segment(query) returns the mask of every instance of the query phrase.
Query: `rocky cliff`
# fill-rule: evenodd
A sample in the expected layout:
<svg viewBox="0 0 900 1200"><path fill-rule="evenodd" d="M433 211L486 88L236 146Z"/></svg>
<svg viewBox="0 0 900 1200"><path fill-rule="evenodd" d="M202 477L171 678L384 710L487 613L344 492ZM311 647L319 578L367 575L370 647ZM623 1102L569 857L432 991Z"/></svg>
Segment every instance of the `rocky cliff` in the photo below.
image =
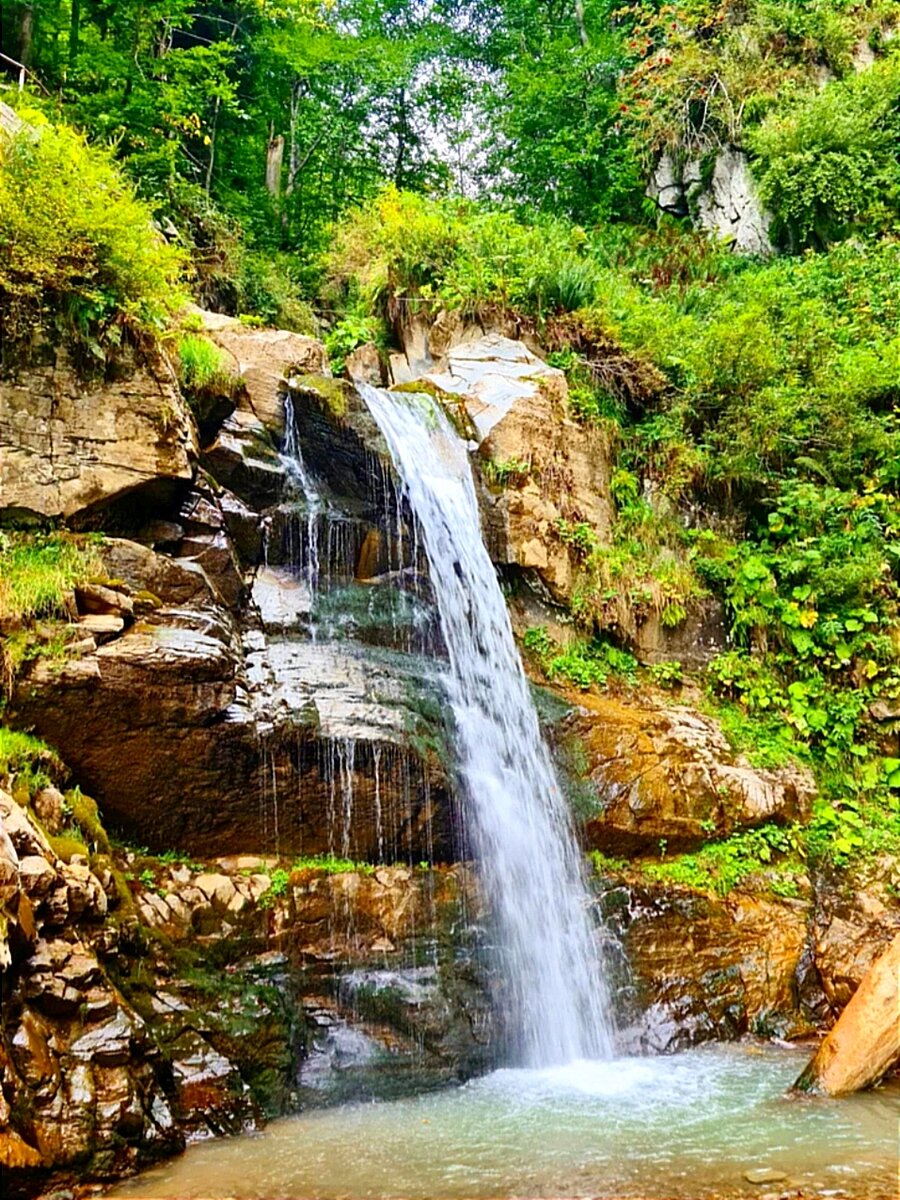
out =
<svg viewBox="0 0 900 1200"><path fill-rule="evenodd" d="M237 1130L297 1104L342 1094L340 1064L353 1064L355 1084L376 1094L387 1050L415 1079L460 1077L486 1067L499 1042L490 1000L502 986L484 966L491 933L478 910L453 772L452 731L442 700L440 639L421 548L376 428L352 384L332 378L321 345L310 339L201 313L200 321L242 380L232 395L188 407L166 362L154 354L121 363L103 379L82 380L57 349L0 382L4 525L13 528L51 520L91 534L91 570L69 590L51 626L5 614L0 633L29 649L17 658L4 718L59 751L58 785L77 784L95 798L119 849L72 816L72 799L48 797L30 768L8 768L2 805L5 954L0 1151L23 1195L52 1179L115 1176L178 1149L187 1138ZM832 1025L872 961L900 927L894 861L866 881L804 875L782 896L759 871L726 895L645 870L660 847L688 852L710 838L807 818L815 792L801 767L755 768L731 748L715 720L650 688L605 694L556 690L547 716L589 849L600 851L595 884L627 1044L660 1050L751 1031L795 1038ZM577 549L558 532L583 522L606 537L613 517L610 458L603 434L566 417L565 378L516 332L445 321L410 329L389 368L398 385L436 392L472 442L487 542L508 583L518 631L540 620L566 639L582 566ZM697 609L678 630L636 618L621 636L644 663L670 659L679 640L701 663L722 640L714 614ZM349 1028L363 1031L367 1066L347 1051ZM384 369L372 350L355 364L379 382Z"/></svg>

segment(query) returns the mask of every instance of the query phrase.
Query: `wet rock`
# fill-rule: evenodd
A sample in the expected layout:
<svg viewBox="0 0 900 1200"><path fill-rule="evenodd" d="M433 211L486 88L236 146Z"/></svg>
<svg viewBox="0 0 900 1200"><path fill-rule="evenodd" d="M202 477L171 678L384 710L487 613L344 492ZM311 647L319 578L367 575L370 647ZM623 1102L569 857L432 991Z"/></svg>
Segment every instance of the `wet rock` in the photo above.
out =
<svg viewBox="0 0 900 1200"><path fill-rule="evenodd" d="M44 857L36 855L28 855L19 861L18 868L23 888L32 901L39 900L46 896L57 879L57 873L53 866Z"/></svg>
<svg viewBox="0 0 900 1200"><path fill-rule="evenodd" d="M586 832L592 846L614 854L636 854L656 851L662 839L669 850L683 851L696 848L705 841L768 821L788 822L807 818L815 792L813 778L807 769L797 766L766 770L754 768L732 752L716 722L687 708L625 702L607 696L571 695L578 708L565 725L568 734L575 738L586 759L585 775L595 786L600 813L588 821Z"/></svg>
<svg viewBox="0 0 900 1200"><path fill-rule="evenodd" d="M201 461L212 476L248 505L260 509L277 502L284 485L284 468L265 425L250 412L236 411L223 425L213 443L204 450Z"/></svg>
<svg viewBox="0 0 900 1200"><path fill-rule="evenodd" d="M753 1184L762 1185L768 1183L773 1183L782 1181L788 1178L786 1173L781 1171L776 1168L762 1167L748 1170L744 1172L744 1179Z"/></svg>
<svg viewBox="0 0 900 1200"><path fill-rule="evenodd" d="M69 1045L68 1052L73 1058L95 1063L102 1066L111 1066L124 1065L129 1061L131 1041L134 1027L133 1021L120 1009L112 1019L101 1025L88 1030Z"/></svg>
<svg viewBox="0 0 900 1200"><path fill-rule="evenodd" d="M747 1032L793 1037L809 1034L813 1028L798 1006L796 976L806 944L810 902L777 899L769 895L737 890L723 899L672 885L626 879L602 883L600 905L608 925L619 936L624 962L611 955L610 966L628 1030L623 1035L626 1045L645 1052L668 1052L711 1039L728 1040Z"/></svg>
<svg viewBox="0 0 900 1200"><path fill-rule="evenodd" d="M482 494L489 550L496 561L535 571L555 599L567 600L573 586L578 565L557 534L560 519L588 522L601 539L607 535L613 515L609 489L611 461L606 438L599 430L570 421L566 406L567 390L564 373L547 365L522 343L494 333L450 347L444 370L427 372L422 385L439 393L450 415L467 426L479 444L482 457L494 465L515 464L517 468L501 490Z"/></svg>
<svg viewBox="0 0 900 1200"><path fill-rule="evenodd" d="M92 636L99 645L116 638L125 629L125 622L122 617L110 614L92 614L80 618L79 627Z"/></svg>

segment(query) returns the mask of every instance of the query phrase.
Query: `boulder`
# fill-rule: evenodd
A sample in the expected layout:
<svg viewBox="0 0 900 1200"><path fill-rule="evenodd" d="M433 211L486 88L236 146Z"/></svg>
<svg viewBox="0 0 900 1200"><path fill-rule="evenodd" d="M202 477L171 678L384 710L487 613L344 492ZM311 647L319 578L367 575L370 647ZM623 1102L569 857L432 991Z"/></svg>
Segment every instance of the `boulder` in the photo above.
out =
<svg viewBox="0 0 900 1200"><path fill-rule="evenodd" d="M139 495L143 504L164 501L190 480L196 447L192 423L170 366L162 356L148 353L112 378L81 378L61 348L54 364L23 367L17 375L0 382L0 446L4 447L3 509L50 518L73 518L126 497L132 500Z"/></svg>
<svg viewBox="0 0 900 1200"><path fill-rule="evenodd" d="M573 738L585 763L584 774L595 789L599 813L588 820L586 834L590 845L607 853L631 855L657 851L662 840L669 851L693 850L706 841L772 820L784 823L807 818L816 791L810 771L797 765L768 769L757 769L731 750L717 722L688 708L627 701L609 696L568 695L578 705L565 724L566 735Z"/></svg>
<svg viewBox="0 0 900 1200"><path fill-rule="evenodd" d="M802 1091L820 1091L833 1096L846 1095L877 1083L900 1057L900 934L871 966L838 1020L794 1086Z"/></svg>
<svg viewBox="0 0 900 1200"><path fill-rule="evenodd" d="M284 396L289 378L309 374L330 375L324 345L315 338L284 330L254 328L234 319L203 313L202 317L212 340L233 358L244 385L243 395L239 397L238 407L254 415L277 439L282 436L284 425Z"/></svg>

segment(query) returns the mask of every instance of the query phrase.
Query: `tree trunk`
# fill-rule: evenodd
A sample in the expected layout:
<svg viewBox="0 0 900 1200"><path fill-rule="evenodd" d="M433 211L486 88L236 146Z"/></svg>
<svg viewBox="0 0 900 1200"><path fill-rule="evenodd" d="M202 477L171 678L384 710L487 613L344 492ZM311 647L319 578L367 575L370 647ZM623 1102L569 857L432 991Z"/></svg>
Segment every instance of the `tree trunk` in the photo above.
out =
<svg viewBox="0 0 900 1200"><path fill-rule="evenodd" d="M280 196L281 190L282 167L284 154L285 140L283 136L278 135L268 140L267 151L265 181L266 188L270 195L276 199Z"/></svg>
<svg viewBox="0 0 900 1200"><path fill-rule="evenodd" d="M34 4L28 3L23 7L19 27L19 58L23 65L30 68L32 63L34 28Z"/></svg>
<svg viewBox="0 0 900 1200"><path fill-rule="evenodd" d="M583 0L575 0L575 4L574 9L575 13L575 17L579 32L579 36L583 47L587 49L590 45L590 40L586 29L584 5Z"/></svg>

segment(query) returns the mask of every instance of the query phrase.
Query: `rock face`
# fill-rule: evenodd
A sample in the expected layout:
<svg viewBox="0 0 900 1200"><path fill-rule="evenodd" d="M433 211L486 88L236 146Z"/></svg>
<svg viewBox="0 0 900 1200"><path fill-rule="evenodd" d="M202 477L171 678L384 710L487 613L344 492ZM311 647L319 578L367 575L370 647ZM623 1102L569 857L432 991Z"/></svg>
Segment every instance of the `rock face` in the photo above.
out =
<svg viewBox="0 0 900 1200"><path fill-rule="evenodd" d="M112 1177L178 1150L183 1145L163 1083L162 1061L142 1019L113 987L91 944L107 912L108 894L83 859L62 863L23 809L4 793L0 793L0 957L3 967L3 1018L0 1036L0 1157L11 1196L31 1190L46 1172Z"/></svg>
<svg viewBox="0 0 900 1200"><path fill-rule="evenodd" d="M474 340L467 340L446 350L444 370L426 373L421 386L437 392L447 409L462 427L470 430L484 461L486 479L499 481L497 489L484 488L482 499L488 544L495 561L534 571L556 600L568 600L576 571L570 551L558 535L559 521L589 523L601 539L608 536L612 515L610 492L610 454L606 437L600 430L571 421L566 408L567 388L564 373L547 365L522 342L492 333Z"/></svg>
<svg viewBox="0 0 900 1200"><path fill-rule="evenodd" d="M194 431L170 366L161 356L151 354L119 368L114 379L80 379L64 351L58 350L47 365L34 364L22 369L16 376L0 381L0 450L2 454L2 504L9 511L46 517L71 517L121 498L141 496L141 503L161 503L190 481L196 448Z"/></svg>
<svg viewBox="0 0 900 1200"><path fill-rule="evenodd" d="M591 846L612 854L654 853L662 840L670 852L694 849L706 841L773 820L785 823L808 818L815 789L811 773L797 765L770 770L755 769L731 751L716 722L690 709L676 706L654 706L643 696L641 703L583 694L565 730L576 739L585 756L586 776L594 784L601 811L587 822L586 835Z"/></svg>
<svg viewBox="0 0 900 1200"><path fill-rule="evenodd" d="M153 596L141 618L103 643L89 642L84 653L57 670L38 664L16 696L15 717L54 745L65 746L68 763L100 802L108 820L144 844L199 853L233 853L248 848L310 854L334 851L369 860L453 855L454 839L446 773L436 751L412 745L417 729L428 738L429 719L416 712L423 681L432 673L417 660L368 661L360 647L271 639L257 630L241 635L203 570L194 563L168 558L133 543L111 538L102 549L108 570L130 598Z"/></svg>
<svg viewBox="0 0 900 1200"><path fill-rule="evenodd" d="M882 876L863 881L843 872L798 879L797 898L773 895L764 869L724 896L652 878L638 863L621 871L605 869L594 883L602 916L614 938L608 945L607 963L623 1028L623 1044L642 1051L665 1052L714 1038L726 1040L745 1033L792 1038L807 1036L833 1024L847 1000L832 1008L828 996L852 996L879 955L900 932L900 910L890 899L897 863L885 861ZM880 923L872 923L872 908L881 908ZM843 914L840 923L833 920L835 910Z"/></svg>
<svg viewBox="0 0 900 1200"><path fill-rule="evenodd" d="M638 1051L655 1053L668 1052L711 1039L729 1040L748 1032L792 1038L810 1033L813 1027L797 1000L797 974L806 943L810 905L807 901L778 900L771 896L735 893L723 899L673 886L608 881L601 886L601 910L622 939L623 961L616 973L620 1004L626 1018L625 1043Z"/></svg>
<svg viewBox="0 0 900 1200"><path fill-rule="evenodd" d="M885 1073L900 1057L900 934L872 965L855 993L796 1085L801 1090L818 1090L833 1096L845 1095L877 1083Z"/></svg>
<svg viewBox="0 0 900 1200"><path fill-rule="evenodd" d="M696 227L715 235L741 253L769 255L774 251L769 234L771 216L761 207L750 171L747 156L739 149L725 147L716 152L711 174L706 178L702 163L694 158L680 164L668 151L662 155L647 185L647 195L665 211L681 216L691 215Z"/></svg>
<svg viewBox="0 0 900 1200"><path fill-rule="evenodd" d="M231 356L244 385L238 408L253 414L269 430L280 437L284 427L284 382L298 375L330 375L323 344L315 338L283 330L253 328L234 319L211 313L201 313L204 326L216 344Z"/></svg>

